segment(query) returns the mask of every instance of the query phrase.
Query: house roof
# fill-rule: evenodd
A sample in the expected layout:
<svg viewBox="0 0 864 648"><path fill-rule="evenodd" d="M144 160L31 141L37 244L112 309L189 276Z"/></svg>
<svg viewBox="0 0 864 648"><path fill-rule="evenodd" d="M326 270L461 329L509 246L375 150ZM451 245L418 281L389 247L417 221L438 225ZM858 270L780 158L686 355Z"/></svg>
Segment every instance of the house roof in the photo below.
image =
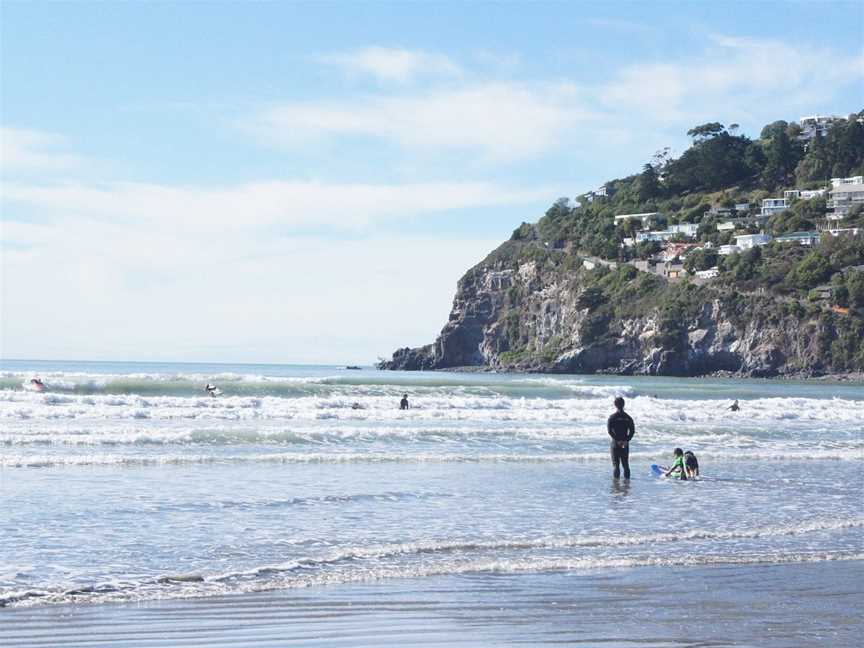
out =
<svg viewBox="0 0 864 648"><path fill-rule="evenodd" d="M864 192L864 184L845 184L830 188L832 193L845 193Z"/></svg>

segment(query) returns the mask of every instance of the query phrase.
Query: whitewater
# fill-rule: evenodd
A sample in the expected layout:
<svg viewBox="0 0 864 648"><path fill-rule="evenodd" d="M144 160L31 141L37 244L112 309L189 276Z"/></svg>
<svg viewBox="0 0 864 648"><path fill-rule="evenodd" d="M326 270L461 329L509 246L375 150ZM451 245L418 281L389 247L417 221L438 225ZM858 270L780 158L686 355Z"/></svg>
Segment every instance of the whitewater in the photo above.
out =
<svg viewBox="0 0 864 648"><path fill-rule="evenodd" d="M864 387L854 384L754 380L386 372L315 366L36 362L6 360L0 363L0 490L4 507L0 525L0 607L14 608L185 599L365 583L394 583L476 575L628 574L644 568L676 570L722 567L751 570L760 565L846 564L860 570L864 553L861 477L864 464ZM612 480L605 423L619 394L636 422L631 481ZM651 478L649 464L669 462L674 447L694 450L704 471L700 481L677 483ZM43 392L29 387L34 376L46 384ZM210 382L221 394L212 398L203 389ZM398 409L402 394L408 394L410 409ZM727 410L733 398L740 401L740 412Z"/></svg>

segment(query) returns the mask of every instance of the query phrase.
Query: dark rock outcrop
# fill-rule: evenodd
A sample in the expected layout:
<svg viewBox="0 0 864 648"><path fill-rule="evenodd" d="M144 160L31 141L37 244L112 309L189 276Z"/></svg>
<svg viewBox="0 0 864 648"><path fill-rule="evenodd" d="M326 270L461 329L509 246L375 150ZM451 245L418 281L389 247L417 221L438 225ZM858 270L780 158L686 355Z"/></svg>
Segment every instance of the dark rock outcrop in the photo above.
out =
<svg viewBox="0 0 864 648"><path fill-rule="evenodd" d="M422 370L472 367L485 370L562 373L600 373L684 376L719 374L759 377L821 375L835 370L825 362L824 341L832 336L821 319L785 313L779 298L762 295L737 296L729 289L702 287L697 292L705 300L671 328L658 307L645 307L642 311L616 318L592 308L590 294L592 275L581 267L581 259L562 251L554 251L567 261L551 264L529 259L511 240L460 279L449 320L433 345L396 350L391 360L378 364L383 369Z"/></svg>

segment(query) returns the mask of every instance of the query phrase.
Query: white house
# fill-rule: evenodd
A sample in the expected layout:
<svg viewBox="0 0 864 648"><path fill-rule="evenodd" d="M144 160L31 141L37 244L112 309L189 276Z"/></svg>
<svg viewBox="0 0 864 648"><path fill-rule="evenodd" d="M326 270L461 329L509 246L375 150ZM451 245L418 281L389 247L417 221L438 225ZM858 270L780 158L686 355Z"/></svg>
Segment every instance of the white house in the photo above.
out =
<svg viewBox="0 0 864 648"><path fill-rule="evenodd" d="M744 250L759 246L763 246L770 242L772 238L769 234L759 233L757 234L750 234L735 236L736 244L735 244L739 249Z"/></svg>
<svg viewBox="0 0 864 648"><path fill-rule="evenodd" d="M727 222L718 223L715 228L719 231L730 231L735 229L736 223L732 221L725 221Z"/></svg>
<svg viewBox="0 0 864 648"><path fill-rule="evenodd" d="M698 229L698 224L689 224L672 225L667 230L659 231L643 231L637 232L635 238L636 242L649 241L655 241L662 242L667 241L677 236L682 236L690 238L694 238Z"/></svg>
<svg viewBox="0 0 864 648"><path fill-rule="evenodd" d="M761 215L764 216L769 216L784 211L788 208L787 200L784 198L767 198L762 200Z"/></svg>
<svg viewBox="0 0 864 648"><path fill-rule="evenodd" d="M828 130L833 124L842 120L842 118L837 116L828 116L815 115L807 117L801 117L798 122L802 129L802 132L797 139L804 140L809 140L814 138L818 132L823 136L827 135Z"/></svg>
<svg viewBox="0 0 864 648"><path fill-rule="evenodd" d="M856 227L848 228L839 228L821 230L824 232L826 232L836 237L842 235L857 236L861 228Z"/></svg>
<svg viewBox="0 0 864 648"><path fill-rule="evenodd" d="M612 188L609 184L604 184L593 192L595 196L600 197L607 197L612 195Z"/></svg>
<svg viewBox="0 0 864 648"><path fill-rule="evenodd" d="M864 204L864 182L833 184L835 180L832 180L832 187L825 205L832 211L825 217L830 220L841 220L848 214L851 209L857 205ZM853 179L862 179L861 175Z"/></svg>
<svg viewBox="0 0 864 648"><path fill-rule="evenodd" d="M809 232L796 232L776 237L774 240L780 243L798 243L799 245L810 246L819 242L820 240L820 232L814 231Z"/></svg>
<svg viewBox="0 0 864 648"><path fill-rule="evenodd" d="M730 217L734 214L738 215L749 212L750 204L745 202L746 203L739 203L735 204L731 207L727 207L713 206L708 210L707 215L712 216Z"/></svg>
<svg viewBox="0 0 864 648"><path fill-rule="evenodd" d="M696 236L698 231L698 224L688 223L670 225L666 230L675 234L679 234L691 238Z"/></svg>
<svg viewBox="0 0 864 648"><path fill-rule="evenodd" d="M719 270L717 266L708 269L694 272L698 278L709 279L719 276Z"/></svg>
<svg viewBox="0 0 864 648"><path fill-rule="evenodd" d="M647 212L645 213L640 213L616 215L614 221L616 225L620 224L629 220L637 220L641 221L643 227L648 227L651 222L657 220L660 216L660 212Z"/></svg>
<svg viewBox="0 0 864 648"><path fill-rule="evenodd" d="M854 177L840 178L831 178L831 184L832 188L840 187L844 185L859 185L864 184L864 176L852 176Z"/></svg>
<svg viewBox="0 0 864 648"><path fill-rule="evenodd" d="M655 241L662 242L674 237L674 233L666 231L641 231L636 233L635 239L637 243L645 241Z"/></svg>
<svg viewBox="0 0 864 648"><path fill-rule="evenodd" d="M724 256L739 252L741 251L737 245L732 244L728 245L722 245L718 247L718 254Z"/></svg>
<svg viewBox="0 0 864 648"><path fill-rule="evenodd" d="M784 191L784 199L787 203L793 199L809 200L813 198L823 196L827 189L820 189L818 190L788 190Z"/></svg>

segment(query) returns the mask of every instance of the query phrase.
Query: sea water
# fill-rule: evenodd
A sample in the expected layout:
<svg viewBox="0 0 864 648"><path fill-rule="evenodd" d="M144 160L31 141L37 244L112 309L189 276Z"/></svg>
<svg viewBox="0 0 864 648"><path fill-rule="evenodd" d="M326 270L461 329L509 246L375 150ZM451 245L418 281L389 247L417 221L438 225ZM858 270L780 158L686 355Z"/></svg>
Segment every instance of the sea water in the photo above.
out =
<svg viewBox="0 0 864 648"><path fill-rule="evenodd" d="M6 362L0 368L0 604L11 607L202 597L336 584L375 584L479 574L524 575L581 574L588 578L651 566L672 569L826 563L860 566L864 553L861 478L864 465L864 390L861 385L752 380L380 372L316 366ZM615 396L622 395L637 427L631 450L632 480L613 480L605 424ZM681 482L652 478L648 465L669 462L675 446L696 452L703 472L699 481ZM47 385L42 393L27 388L36 375ZM204 392L207 382L222 390L216 398ZM407 394L411 408L399 410L401 395ZM738 398L741 411L727 409Z"/></svg>

